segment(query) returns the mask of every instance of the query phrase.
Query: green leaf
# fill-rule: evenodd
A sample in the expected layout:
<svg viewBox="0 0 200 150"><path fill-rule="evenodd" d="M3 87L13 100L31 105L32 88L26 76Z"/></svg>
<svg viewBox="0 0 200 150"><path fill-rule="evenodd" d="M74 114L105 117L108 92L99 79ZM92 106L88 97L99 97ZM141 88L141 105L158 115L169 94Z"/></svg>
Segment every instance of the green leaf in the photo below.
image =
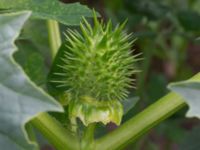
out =
<svg viewBox="0 0 200 150"><path fill-rule="evenodd" d="M12 57L12 55L16 49L14 41L18 36L23 25L30 15L30 12L19 12L21 13L6 14L0 15L0 66L1 70L0 75L0 133L0 144L4 150L31 150L35 148L35 146L30 144L30 140L28 140L27 135L25 131L25 124L32 118L41 112L48 111L62 111L60 105L44 92L33 84L24 73L22 69L16 63Z"/></svg>
<svg viewBox="0 0 200 150"><path fill-rule="evenodd" d="M62 68L58 67L58 63L59 64L63 63L61 58L64 54L65 49L67 48L66 46L67 42L66 42L62 44L57 53L56 57L55 57L49 72L47 79L47 86L48 92L53 96L57 98L55 99L59 99L59 97L62 97L64 92L66 91L66 89L62 87L58 87L59 84L54 82L50 82L53 80L59 79L60 78L59 76L55 76L54 72L58 72L62 71ZM61 100L62 102L62 99Z"/></svg>
<svg viewBox="0 0 200 150"><path fill-rule="evenodd" d="M14 57L17 62L21 65L26 73L30 78L35 83L41 87L41 86L45 88L46 88L46 80L47 74L49 70L50 58L48 35L47 27L45 21L46 20L33 19L29 19L26 23L23 28L23 30L16 42L17 48L18 46L18 51L14 53Z"/></svg>
<svg viewBox="0 0 200 150"><path fill-rule="evenodd" d="M91 16L91 12L89 8L85 6L83 6L78 3L69 4L65 4L57 0L1 0L0 3L0 10L1 8L6 9L10 9L15 11L18 10L29 10L33 12L33 16L37 18L46 19L50 19L55 20L64 24L69 25L74 25L79 24L80 20L82 16Z"/></svg>
<svg viewBox="0 0 200 150"><path fill-rule="evenodd" d="M167 81L165 77L163 76L165 75L160 74L156 73L158 74L152 73L154 74L150 75L149 80L149 82L146 87L147 87L148 100L148 104L150 104L154 102L161 97L167 93L166 87L167 83Z"/></svg>
<svg viewBox="0 0 200 150"><path fill-rule="evenodd" d="M188 117L196 117L200 118L200 86L200 73L198 73L195 77L189 80L175 83L173 83L169 85L169 89L170 89L175 92L179 94L183 97L185 101L189 106L189 110L186 115Z"/></svg>
<svg viewBox="0 0 200 150"><path fill-rule="evenodd" d="M44 86L46 82L47 70L47 66L45 65L45 61L42 55L37 50L36 46L31 42L27 40L21 40L17 42L18 49L19 49L14 55L15 60L23 67L23 69L25 72L33 82L40 86Z"/></svg>
<svg viewBox="0 0 200 150"><path fill-rule="evenodd" d="M133 14L140 14L148 17L149 19L154 20L161 18L165 16L169 10L169 8L165 5L163 5L163 4L159 2L155 2L154 0L125 0L125 4L128 10Z"/></svg>
<svg viewBox="0 0 200 150"><path fill-rule="evenodd" d="M182 11L178 13L177 16L179 21L183 28L187 31L200 31L200 14L194 11Z"/></svg>
<svg viewBox="0 0 200 150"><path fill-rule="evenodd" d="M40 55L47 60L45 60L47 63L49 59L50 61L51 56L49 50L50 49L49 44L48 35L48 31L47 27L46 22L45 20L42 20L30 18L26 23L24 27L23 26L23 31L20 36L19 38L21 42L22 40L25 42L23 42L21 47L24 49L25 46L26 48L25 44L28 40L29 44L31 42L34 47L36 48L35 51L37 51L42 54ZM19 52L21 50L19 46ZM18 46L20 45L16 45ZM35 28L36 27L38 28Z"/></svg>
<svg viewBox="0 0 200 150"><path fill-rule="evenodd" d="M131 96L126 99L122 101L121 102L123 106L124 114L123 115L127 114L136 104L139 100L139 97L135 96Z"/></svg>

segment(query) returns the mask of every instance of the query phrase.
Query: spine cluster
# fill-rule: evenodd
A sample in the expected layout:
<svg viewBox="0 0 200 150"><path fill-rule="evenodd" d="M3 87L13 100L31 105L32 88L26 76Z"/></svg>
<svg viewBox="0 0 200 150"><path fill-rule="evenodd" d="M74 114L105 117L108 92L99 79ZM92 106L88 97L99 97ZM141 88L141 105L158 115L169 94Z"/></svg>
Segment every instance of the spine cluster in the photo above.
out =
<svg viewBox="0 0 200 150"><path fill-rule="evenodd" d="M127 35L123 30L125 23L124 23L113 28L110 20L107 24L104 24L97 19L96 15L94 15L94 28L83 18L83 23L80 24L81 32L70 30L68 30L66 35L67 43L66 47L65 54L62 59L64 63L59 65L63 71L56 74L61 76L61 77L59 82L61 86L66 87L67 92L71 93L74 97L87 96L97 99L95 100L121 100L125 99L128 95L128 89L132 86L133 80L131 77L137 71L134 66L135 61L137 56L132 55L131 48L134 40L131 41L131 35Z"/></svg>
<svg viewBox="0 0 200 150"><path fill-rule="evenodd" d="M86 126L94 122L101 122L105 124L113 122L119 125L123 114L123 108L120 101L128 97L130 87L131 89L134 80L130 77L138 71L135 68L135 63L138 55L133 55L131 49L134 40L131 40L131 35L127 35L123 30L126 22L113 28L111 21L106 24L98 20L94 13L94 23L93 27L89 24L87 20L83 18L83 23L80 24L81 32L72 30L68 30L66 34L67 44L62 58L62 64L58 65L61 71L54 73L59 76L58 81L53 81L58 83L62 88L66 89L66 93L70 95L69 110L69 114L71 118L79 118Z"/></svg>

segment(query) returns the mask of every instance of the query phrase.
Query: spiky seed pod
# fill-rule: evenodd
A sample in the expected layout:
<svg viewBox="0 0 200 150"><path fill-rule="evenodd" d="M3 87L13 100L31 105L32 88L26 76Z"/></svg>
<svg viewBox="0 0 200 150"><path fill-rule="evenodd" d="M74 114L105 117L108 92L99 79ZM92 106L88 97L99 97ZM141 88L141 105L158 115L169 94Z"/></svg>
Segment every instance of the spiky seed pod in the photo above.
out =
<svg viewBox="0 0 200 150"><path fill-rule="evenodd" d="M138 71L135 68L135 61L137 61L137 56L133 56L131 50L132 45L135 40L131 40L131 35L127 35L123 30L126 23L124 23L113 28L110 20L107 24L104 24L98 20L94 12L94 24L93 28L83 17L83 23L80 23L81 33L72 30L68 30L66 35L67 41L66 49L65 54L62 59L64 63L59 65L62 69L62 72L58 73L61 77L59 82L61 86L66 87L66 91L72 95L72 99L76 101L77 103L77 107L74 107L74 101L72 106L71 104L71 114L76 117L78 117L87 125L88 123L101 121L105 124L112 121L118 124L120 123L121 119L113 119L109 118L102 120L102 116L98 121L94 117L92 121L91 117L88 122L86 118L86 114L88 114L88 111L79 111L75 114L73 113L75 108L77 108L82 102L83 106L79 108L84 109L91 109L88 105L93 101L100 101L98 102L93 102L96 104L90 105L98 109L97 104L101 107L100 102L105 103L103 108L105 111L105 106L106 104L108 109L113 106L110 102L102 102L105 101L112 101L114 107L114 100L118 105L118 101L125 99L128 95L128 90L131 86L133 79L129 78ZM117 116L122 116L122 106L121 106ZM81 99L90 99L87 101L81 102ZM112 110L107 112L108 114L107 116L111 115ZM81 112L83 115L77 114ZM86 103L89 102L86 107Z"/></svg>

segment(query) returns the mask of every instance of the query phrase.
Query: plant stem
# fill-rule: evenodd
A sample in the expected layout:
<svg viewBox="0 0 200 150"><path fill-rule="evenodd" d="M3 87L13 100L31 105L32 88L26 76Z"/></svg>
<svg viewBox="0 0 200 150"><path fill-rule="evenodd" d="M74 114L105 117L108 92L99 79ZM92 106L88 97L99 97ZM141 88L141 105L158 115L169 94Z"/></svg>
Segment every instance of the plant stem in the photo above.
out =
<svg viewBox="0 0 200 150"><path fill-rule="evenodd" d="M93 124L89 124L87 128L86 126L85 134L84 132L83 138L81 142L81 150L94 150L94 135L95 127L95 123L91 123Z"/></svg>
<svg viewBox="0 0 200 150"><path fill-rule="evenodd" d="M37 139L32 125L31 123L27 123L26 126L26 130L28 134L28 136L31 141L31 142L35 143L37 143ZM39 146L40 145L36 144L35 149L36 150L40 150Z"/></svg>
<svg viewBox="0 0 200 150"><path fill-rule="evenodd" d="M49 43L50 45L52 58L54 58L56 55L58 50L61 45L62 41L61 42L61 37L60 33L59 26L58 22L53 20L47 20L47 24L49 36L48 35L49 39Z"/></svg>
<svg viewBox="0 0 200 150"><path fill-rule="evenodd" d="M71 117L73 118L70 118L71 128L72 132L77 133L77 122L75 117Z"/></svg>
<svg viewBox="0 0 200 150"><path fill-rule="evenodd" d="M96 141L96 149L94 150L111 150L120 149L122 148L145 133L150 129L168 117L176 112L181 108L187 104L182 100L182 97L172 92L162 98L155 103L151 105L142 112L137 115L133 118L126 122L121 126L117 129L101 138Z"/></svg>
<svg viewBox="0 0 200 150"><path fill-rule="evenodd" d="M71 132L66 129L62 127L62 125L57 122L57 120L53 118L47 113L42 113L39 115L31 121L32 125L42 133L47 139L56 149L57 150L79 150L79 146L80 147L78 138L72 135Z"/></svg>

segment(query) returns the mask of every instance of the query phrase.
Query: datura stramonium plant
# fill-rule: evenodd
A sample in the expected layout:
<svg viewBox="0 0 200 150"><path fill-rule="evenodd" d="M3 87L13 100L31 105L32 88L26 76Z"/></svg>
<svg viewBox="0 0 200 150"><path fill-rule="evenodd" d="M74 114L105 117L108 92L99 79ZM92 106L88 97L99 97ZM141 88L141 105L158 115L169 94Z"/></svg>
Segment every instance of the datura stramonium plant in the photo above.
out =
<svg viewBox="0 0 200 150"><path fill-rule="evenodd" d="M131 35L126 34L123 30L126 23L124 23L113 28L111 21L106 24L98 20L94 12L94 24L92 27L84 17L83 21L80 25L81 32L72 30L68 30L66 34L67 43L64 55L61 59L63 63L58 65L62 68L62 71L54 74L61 76L59 81L57 81L61 86L66 88L66 93L70 94L69 109L69 113L70 117L79 118L86 126L91 123L97 122L101 122L105 124L112 122L118 125L120 124L123 113L123 107L121 103L124 99L126 99L129 93L129 89L133 86L133 82L132 75L138 71L135 68L135 63L137 60L137 55L133 55L131 49L134 39L131 40Z"/></svg>

